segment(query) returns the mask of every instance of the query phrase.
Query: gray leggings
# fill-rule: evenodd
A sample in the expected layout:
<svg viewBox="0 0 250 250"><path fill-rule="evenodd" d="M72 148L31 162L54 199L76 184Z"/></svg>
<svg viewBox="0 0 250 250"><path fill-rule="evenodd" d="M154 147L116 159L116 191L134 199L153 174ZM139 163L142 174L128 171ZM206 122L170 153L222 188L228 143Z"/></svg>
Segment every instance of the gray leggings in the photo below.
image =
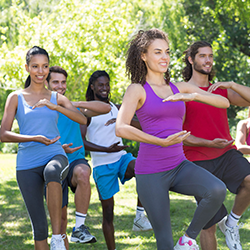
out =
<svg viewBox="0 0 250 250"><path fill-rule="evenodd" d="M186 232L191 238L195 239L206 223L213 217L220 207L224 200L226 195L226 187L224 183L207 171L186 160L173 170L152 174L144 174L136 175L137 190L140 200L146 211L154 231L157 243L157 250L174 250L174 244L172 236L170 216L170 209L169 190L182 194L202 197L202 198L194 214L194 216Z"/></svg>
<svg viewBox="0 0 250 250"><path fill-rule="evenodd" d="M34 239L35 240L39 241L47 239L48 235L48 230L47 219L45 210L43 197L44 193L44 185L52 181L61 183L63 179L67 176L68 170L68 159L63 155L56 155L44 166L39 167L27 170L20 170L16 172L16 178L28 212L31 221Z"/></svg>

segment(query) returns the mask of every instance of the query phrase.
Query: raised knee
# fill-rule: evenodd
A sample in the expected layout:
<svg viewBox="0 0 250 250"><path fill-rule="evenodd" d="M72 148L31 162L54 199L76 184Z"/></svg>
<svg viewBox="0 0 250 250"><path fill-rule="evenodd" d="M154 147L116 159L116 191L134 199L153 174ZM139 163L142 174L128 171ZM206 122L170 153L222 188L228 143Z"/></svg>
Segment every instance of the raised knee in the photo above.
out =
<svg viewBox="0 0 250 250"><path fill-rule="evenodd" d="M212 191L211 189L211 194L213 198L223 200L225 199L227 191L226 185L221 181L217 184L219 185L214 185Z"/></svg>
<svg viewBox="0 0 250 250"><path fill-rule="evenodd" d="M76 178L78 183L88 184L89 183L90 173L87 171L81 168L79 168L76 172L76 174L75 172Z"/></svg>
<svg viewBox="0 0 250 250"><path fill-rule="evenodd" d="M250 175L249 175L245 177L241 185L242 188L246 188L250 190Z"/></svg>

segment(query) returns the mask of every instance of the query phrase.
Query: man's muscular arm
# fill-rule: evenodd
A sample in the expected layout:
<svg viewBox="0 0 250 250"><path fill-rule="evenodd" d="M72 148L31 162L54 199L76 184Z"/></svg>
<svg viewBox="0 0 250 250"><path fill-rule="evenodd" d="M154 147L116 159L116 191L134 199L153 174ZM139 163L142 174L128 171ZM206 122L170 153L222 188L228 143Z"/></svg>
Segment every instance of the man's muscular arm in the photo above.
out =
<svg viewBox="0 0 250 250"><path fill-rule="evenodd" d="M202 147L219 148L224 148L228 146L233 143L234 140L229 140L231 141L225 140L227 139L216 138L213 140L209 140L193 136L194 135L190 135L190 136L186 138L183 142L183 144L187 146Z"/></svg>

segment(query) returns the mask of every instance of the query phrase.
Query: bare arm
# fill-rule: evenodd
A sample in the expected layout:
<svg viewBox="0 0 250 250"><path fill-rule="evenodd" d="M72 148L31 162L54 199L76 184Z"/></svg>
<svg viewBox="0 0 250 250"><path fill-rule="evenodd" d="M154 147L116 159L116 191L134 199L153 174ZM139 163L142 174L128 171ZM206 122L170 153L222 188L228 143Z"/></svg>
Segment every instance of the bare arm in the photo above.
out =
<svg viewBox="0 0 250 250"><path fill-rule="evenodd" d="M58 105L52 103L48 100L47 99L43 99L41 100L32 107L33 109L39 107L45 106L52 110L55 110L63 114L69 118L70 119L80 124L86 124L87 120L87 119L80 111L76 109L68 99L64 96L58 93L57 96L57 101Z"/></svg>
<svg viewBox="0 0 250 250"><path fill-rule="evenodd" d="M237 129L236 134L235 144L238 150L242 152L244 154L250 154L250 146L248 145L246 145L246 141L248 134L248 132L249 128L247 126L249 119L245 120L240 121L237 125Z"/></svg>
<svg viewBox="0 0 250 250"><path fill-rule="evenodd" d="M11 130L16 112L18 103L18 98L17 94L13 91L8 97L6 101L4 113L1 125L0 136L2 142L12 142L16 143L21 142L25 142L34 141L42 143L46 145L49 145L55 142L60 138L59 136L55 138L51 139L46 138L45 136L39 135L32 136L30 135L24 135L13 132Z"/></svg>
<svg viewBox="0 0 250 250"><path fill-rule="evenodd" d="M208 91L211 92L217 89L218 88L227 89L228 91L228 98L230 102L232 105L241 106L250 106L250 88L246 86L232 82L218 82L212 85L211 85Z"/></svg>
<svg viewBox="0 0 250 250"><path fill-rule="evenodd" d="M225 139L220 138L216 138L213 140L209 140L193 136L194 135L190 135L190 136L186 138L183 142L183 144L187 146L202 147L219 148L224 148L228 146L233 143L234 140L231 140L229 141Z"/></svg>
<svg viewBox="0 0 250 250"><path fill-rule="evenodd" d="M110 112L111 108L109 103L107 103L99 101L81 101L77 102L72 102L72 103L76 108L80 108L81 112L86 116L89 117L96 116L101 114L105 114Z"/></svg>
<svg viewBox="0 0 250 250"><path fill-rule="evenodd" d="M185 82L180 82L182 83L176 83L176 85L181 93L179 93L171 96L164 100L169 101L180 101L178 100L187 101L195 101L203 103L214 106L220 108L228 108L230 105L228 99L220 95L215 95L203 90L196 86Z"/></svg>
<svg viewBox="0 0 250 250"><path fill-rule="evenodd" d="M190 134L185 131L182 131L178 133L172 135L164 139L148 134L130 125L135 112L143 103L145 99L145 92L143 88L140 84L133 84L128 87L123 99L123 102L118 114L116 122L116 135L120 137L135 141L158 145L165 147L175 144L179 143L183 140Z"/></svg>
<svg viewBox="0 0 250 250"><path fill-rule="evenodd" d="M105 152L110 153L114 152L118 152L128 147L128 146L123 145L119 145L119 142L117 142L113 144L108 147L101 146L93 143L86 140L85 139L87 129L87 125L82 125L80 126L81 130L82 137L84 144L85 150L90 151Z"/></svg>

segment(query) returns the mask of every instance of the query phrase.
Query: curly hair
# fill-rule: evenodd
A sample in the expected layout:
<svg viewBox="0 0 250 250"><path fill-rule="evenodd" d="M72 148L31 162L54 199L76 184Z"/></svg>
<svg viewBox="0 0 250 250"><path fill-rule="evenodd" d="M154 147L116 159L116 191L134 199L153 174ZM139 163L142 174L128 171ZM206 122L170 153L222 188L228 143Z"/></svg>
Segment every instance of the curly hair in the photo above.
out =
<svg viewBox="0 0 250 250"><path fill-rule="evenodd" d="M158 29L154 28L146 31L140 30L137 34L128 45L129 45L126 56L127 57L126 62L126 75L131 79L131 83L139 83L143 85L144 85L146 81L147 69L145 62L142 60L141 55L144 53L146 53L148 48L153 41L157 39L162 39L166 41L169 45L168 36L165 32L164 32ZM164 75L165 79L168 84L170 80L169 70L167 70Z"/></svg>
<svg viewBox="0 0 250 250"><path fill-rule="evenodd" d="M183 59L186 65L182 71L183 78L185 82L189 81L191 79L192 75L192 65L189 61L188 59L190 56L193 61L195 60L195 56L198 52L199 48L205 47L209 47L212 48L211 44L205 41L198 41L194 43L185 51L184 52L185 56ZM211 81L215 75L215 72L213 68L209 75L209 81Z"/></svg>
<svg viewBox="0 0 250 250"><path fill-rule="evenodd" d="M105 71L100 70L96 71L90 76L88 85L85 97L86 97L86 100L89 101L95 100L94 93L92 89L91 90L91 85L94 84L94 83L98 78L103 76L108 78L109 81L110 79L109 74ZM108 101L109 103L110 96L109 94Z"/></svg>

